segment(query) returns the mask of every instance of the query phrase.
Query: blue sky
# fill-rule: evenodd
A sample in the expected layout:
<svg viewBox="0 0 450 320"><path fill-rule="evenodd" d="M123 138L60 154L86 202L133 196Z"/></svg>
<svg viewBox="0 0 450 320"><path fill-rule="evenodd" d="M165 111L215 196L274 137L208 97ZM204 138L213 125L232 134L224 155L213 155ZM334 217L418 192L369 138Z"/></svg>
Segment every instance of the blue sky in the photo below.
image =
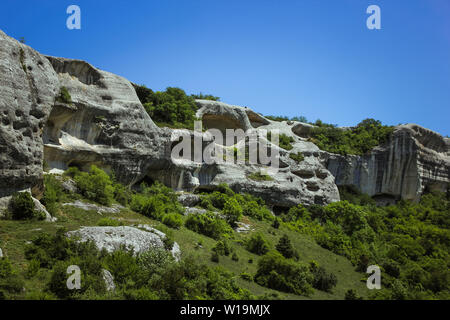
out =
<svg viewBox="0 0 450 320"><path fill-rule="evenodd" d="M450 1L446 0L281 0L275 1L257 0L162 0L128 1L2 0L0 4L0 29L15 38L24 37L27 44L45 54L86 60L99 68L122 75L133 82L146 85L155 90L162 90L169 86L177 86L189 93L210 93L221 97L224 102L247 106L266 115L306 116L311 122L317 119L342 126L356 124L363 119L371 117L393 125L410 122L416 123L450 136ZM66 25L66 8L73 3L81 7L82 30L67 30ZM368 30L366 26L366 8L373 3L381 8L381 30Z"/></svg>

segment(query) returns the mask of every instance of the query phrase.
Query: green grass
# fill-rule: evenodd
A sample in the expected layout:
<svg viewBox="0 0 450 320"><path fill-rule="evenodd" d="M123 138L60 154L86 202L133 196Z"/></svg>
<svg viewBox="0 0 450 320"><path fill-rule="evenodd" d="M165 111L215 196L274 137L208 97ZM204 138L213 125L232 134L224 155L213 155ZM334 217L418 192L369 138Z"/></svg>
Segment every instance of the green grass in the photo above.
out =
<svg viewBox="0 0 450 320"><path fill-rule="evenodd" d="M258 172L254 172L256 173L252 173L247 176L250 179L256 181L273 181L273 178L269 175Z"/></svg>
<svg viewBox="0 0 450 320"><path fill-rule="evenodd" d="M298 153L293 153L289 154L289 157L298 163L302 162L304 159L304 157L302 153L300 152L296 152Z"/></svg>
<svg viewBox="0 0 450 320"><path fill-rule="evenodd" d="M299 254L300 261L309 262L313 260L317 262L328 271L333 273L337 276L338 280L337 286L333 289L331 293L315 290L314 294L310 297L301 296L279 292L278 293L285 299L344 299L345 293L348 289L355 289L359 296L367 297L369 291L360 279L365 278L365 274L356 272L354 267L346 258L337 255L321 247L315 243L313 239L284 227L277 229L272 228L268 222L262 222L248 217L244 217L240 220L250 225L254 231L250 233L234 233L234 238L229 241L231 246L239 257L239 261L232 261L232 253L228 256L220 256L219 264L210 260L212 249L215 245L216 241L208 237L196 233L183 227L179 230L174 230L174 240L179 243L183 256L193 254L197 256L199 260L203 261L211 266L221 265L235 274L237 282L243 287L250 290L254 295L261 295L267 293L272 293L277 291L260 286L256 283L243 280L239 276L243 271L255 275L257 268L257 263L261 256L248 252L242 244L254 232L259 232L263 233L265 238L271 242L273 246L277 243L279 239L283 234L287 234L291 240L293 245ZM202 248L197 247L198 242L202 242ZM249 259L253 259L253 263L248 263Z"/></svg>
<svg viewBox="0 0 450 320"><path fill-rule="evenodd" d="M361 279L366 277L366 275L355 271L355 267L345 258L337 255L319 246L309 237L293 231L282 225L277 229L272 228L269 222L260 221L244 216L240 220L251 225L252 231L248 234L233 232L233 238L229 240L232 250L239 256L239 261L232 261L232 253L228 256L220 256L219 264L211 261L211 249L216 245L217 241L204 235L198 234L184 227L177 230L171 229L174 239L180 246L182 253L182 258L192 254L199 260L211 266L220 265L235 274L237 283L257 295L278 293L282 299L343 299L346 291L350 289L355 289L359 296L367 297L368 291ZM328 271L334 273L338 279L337 286L329 293L316 290L312 296L307 297L279 292L258 285L258 284L241 279L239 275L244 272L254 275L257 269L257 262L262 257L248 252L243 245L245 240L254 232L262 232L265 238L270 241L273 248L283 234L287 234L298 253L301 261L305 262L316 261ZM29 262L25 259L24 252L27 242L32 240L41 233L55 234L58 228L65 227L68 231L77 229L83 226L96 226L101 221L112 219L119 221L124 225L148 224L152 226L164 230L168 229L162 223L126 209L118 213L105 213L99 214L94 211L88 211L68 206L64 207L60 206L57 223L51 223L40 221L20 221L0 220L0 246L12 262L14 267L25 280L25 292L17 296L18 299L23 299L30 293L42 292L49 274L41 271L30 280L25 277L26 272ZM253 263L249 263L249 259L253 259ZM197 245L202 244L201 248Z"/></svg>

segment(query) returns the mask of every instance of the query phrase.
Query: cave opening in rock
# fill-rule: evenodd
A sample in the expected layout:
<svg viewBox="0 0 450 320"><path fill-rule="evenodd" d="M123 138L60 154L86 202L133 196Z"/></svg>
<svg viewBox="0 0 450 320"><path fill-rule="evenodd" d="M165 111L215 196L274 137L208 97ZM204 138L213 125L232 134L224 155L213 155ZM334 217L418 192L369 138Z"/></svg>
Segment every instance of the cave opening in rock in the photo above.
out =
<svg viewBox="0 0 450 320"><path fill-rule="evenodd" d="M157 181L150 177L151 176L146 175L131 186L131 189L135 191L140 192L142 191L142 185L144 184L148 186L151 186Z"/></svg>
<svg viewBox="0 0 450 320"><path fill-rule="evenodd" d="M275 204L272 208L273 213L277 216L279 216L285 214L289 211L289 207L282 206L276 205Z"/></svg>

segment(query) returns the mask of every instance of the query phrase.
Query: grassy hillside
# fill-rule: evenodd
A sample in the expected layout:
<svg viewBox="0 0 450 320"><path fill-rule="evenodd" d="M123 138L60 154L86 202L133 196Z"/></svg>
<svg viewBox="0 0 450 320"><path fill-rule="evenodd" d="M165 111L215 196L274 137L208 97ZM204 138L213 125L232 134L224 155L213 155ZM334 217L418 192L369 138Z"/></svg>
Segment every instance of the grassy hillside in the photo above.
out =
<svg viewBox="0 0 450 320"><path fill-rule="evenodd" d="M345 299L351 289L353 297L385 299L417 299L448 298L449 282L448 259L449 232L448 225L449 201L444 194L428 194L419 204L405 203L384 208L376 207L370 198L352 189L341 189L341 196L345 200L325 207L315 206L307 208L300 205L274 217L261 199L243 194L236 194L224 184L214 192L202 195L198 207L207 213L183 215L184 210L177 200L177 196L172 190L157 183L151 186L142 185L139 192L131 191L116 182L102 171L94 167L87 174L70 168L63 179L74 179L79 189L79 195L63 191L59 180L50 175L46 175L46 191L42 200L59 221L55 223L43 222L38 216L15 221L10 213L0 221L0 246L7 257L0 259L0 297L8 299L185 299L253 299L257 298L294 299ZM108 254L86 245L80 245L61 236L61 227L68 231L84 226L109 225L134 225L147 224L164 232L181 246L182 257L181 262L172 261L167 251L135 257L125 252ZM63 288L67 276L64 268L71 264L84 265L85 289L77 295ZM104 205L121 204L125 207L117 213L99 213L61 204L75 199ZM369 264L378 264L382 269L382 290L370 291L366 287L367 276L364 272ZM100 274L101 268L106 268L114 275L117 288L114 293L106 292ZM243 223L249 228L248 232L239 233L232 229ZM21 199L21 208L27 208L26 199Z"/></svg>

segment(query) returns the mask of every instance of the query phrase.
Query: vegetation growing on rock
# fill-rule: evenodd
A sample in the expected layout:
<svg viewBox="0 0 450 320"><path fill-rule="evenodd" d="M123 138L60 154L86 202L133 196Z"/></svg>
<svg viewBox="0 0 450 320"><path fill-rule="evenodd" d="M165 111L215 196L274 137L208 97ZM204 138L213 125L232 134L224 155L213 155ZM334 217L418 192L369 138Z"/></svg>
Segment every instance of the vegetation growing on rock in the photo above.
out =
<svg viewBox="0 0 450 320"><path fill-rule="evenodd" d="M213 101L220 101L220 97L215 96L208 94L204 94L200 92L199 94L194 94L190 95L195 99L212 100Z"/></svg>
<svg viewBox="0 0 450 320"><path fill-rule="evenodd" d="M390 126L384 126L380 121L372 119L365 119L356 126L348 129L342 129L332 125L320 123L321 125L311 130L311 141L317 145L321 149L329 152L346 155L349 154L363 155L369 152L375 147L384 143L388 140L394 128Z"/></svg>
<svg viewBox="0 0 450 320"><path fill-rule="evenodd" d="M59 103L60 102L68 104L72 104L72 101L71 96L67 88L65 87L61 87L60 90L59 94L56 99Z"/></svg>
<svg viewBox="0 0 450 320"><path fill-rule="evenodd" d="M300 152L296 152L298 153L290 153L289 156L290 158L298 163L301 163L304 159L304 155Z"/></svg>
<svg viewBox="0 0 450 320"><path fill-rule="evenodd" d="M257 181L272 181L273 179L270 175L259 172L256 172L249 174L247 177L252 180Z"/></svg>
<svg viewBox="0 0 450 320"><path fill-rule="evenodd" d="M184 128L193 129L194 127L195 114L197 110L194 96L188 96L182 89L169 87L164 91L158 91L156 92L144 86L135 86L136 92L145 109L155 123L161 127L166 126L172 128Z"/></svg>

